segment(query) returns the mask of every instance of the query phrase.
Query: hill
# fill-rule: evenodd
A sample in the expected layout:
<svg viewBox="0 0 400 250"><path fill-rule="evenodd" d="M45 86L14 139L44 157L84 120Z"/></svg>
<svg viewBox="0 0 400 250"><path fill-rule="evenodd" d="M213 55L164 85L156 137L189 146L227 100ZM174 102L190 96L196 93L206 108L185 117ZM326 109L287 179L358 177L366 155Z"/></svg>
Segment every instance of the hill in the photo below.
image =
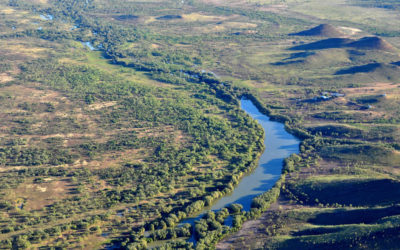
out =
<svg viewBox="0 0 400 250"><path fill-rule="evenodd" d="M364 37L358 40L355 40L347 38L330 38L310 43L296 46L291 48L291 50L317 50L321 49L340 48L351 48L369 50L376 50L393 51L394 47L386 41L381 38L377 37Z"/></svg>
<svg viewBox="0 0 400 250"><path fill-rule="evenodd" d="M377 63L372 63L363 65L359 66L356 66L345 69L340 70L335 73L337 75L353 74L362 73L373 73L380 74L384 76L389 76L400 77L399 69L398 66L392 65L393 64Z"/></svg>
<svg viewBox="0 0 400 250"><path fill-rule="evenodd" d="M291 35L302 36L316 36L335 37L339 37L343 35L345 35L335 27L333 25L327 24L322 24L313 28L296 33L291 34Z"/></svg>
<svg viewBox="0 0 400 250"><path fill-rule="evenodd" d="M349 44L353 42L353 40L352 39L344 38L329 38L327 39L326 39L310 43L296 46L291 48L291 50L317 50L321 49L340 48L345 47Z"/></svg>
<svg viewBox="0 0 400 250"><path fill-rule="evenodd" d="M335 73L338 75L348 74L365 73L372 72L381 67L383 67L383 64L379 63L371 63L364 65L351 67L349 68L340 70Z"/></svg>
<svg viewBox="0 0 400 250"><path fill-rule="evenodd" d="M329 50L323 50L309 51L291 54L291 56L280 61L272 63L271 65L278 66L285 66L304 67L323 68L335 66L346 65L351 62L349 55L347 51L342 49L333 49Z"/></svg>
<svg viewBox="0 0 400 250"><path fill-rule="evenodd" d="M394 50L394 47L386 41L379 37L374 37L364 37L358 40L347 45L350 47L352 47L360 49L369 49L382 50L389 51Z"/></svg>

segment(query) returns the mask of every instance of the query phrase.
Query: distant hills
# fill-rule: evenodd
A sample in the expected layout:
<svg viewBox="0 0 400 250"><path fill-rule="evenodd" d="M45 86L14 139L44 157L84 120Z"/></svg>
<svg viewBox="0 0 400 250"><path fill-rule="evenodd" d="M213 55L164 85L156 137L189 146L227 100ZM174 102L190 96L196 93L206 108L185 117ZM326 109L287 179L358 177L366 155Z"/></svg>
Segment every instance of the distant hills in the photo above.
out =
<svg viewBox="0 0 400 250"><path fill-rule="evenodd" d="M358 40L349 44L348 46L351 47L361 49L371 49L384 50L389 51L394 50L394 47L384 40L382 38L374 36L375 37L365 37Z"/></svg>
<svg viewBox="0 0 400 250"><path fill-rule="evenodd" d="M306 44L299 45L291 48L291 50L314 50L323 49L336 48L340 48L344 47L349 44L353 41L352 39L344 38L328 38L330 39L326 39Z"/></svg>
<svg viewBox="0 0 400 250"><path fill-rule="evenodd" d="M382 63L371 63L363 65L357 66L356 66L345 69L340 70L335 73L337 75L355 74L360 73L369 73L373 72L383 76L400 77L400 73L399 66L398 66L394 63L390 64Z"/></svg>
<svg viewBox="0 0 400 250"><path fill-rule="evenodd" d="M349 68L340 70L336 72L336 75L350 74L361 73L366 73L371 72L383 66L383 64L381 63L371 63L364 65L351 67Z"/></svg>
<svg viewBox="0 0 400 250"><path fill-rule="evenodd" d="M356 40L348 38L330 38L310 43L306 44L299 45L291 48L291 50L316 50L320 49L339 48L350 48L370 50L379 50L390 51L394 50L394 47L380 37L363 37L362 39Z"/></svg>
<svg viewBox="0 0 400 250"><path fill-rule="evenodd" d="M377 50L390 51L394 50L394 47L386 41L381 38L376 36L364 37L358 40L342 37L346 34L343 33L337 28L330 24L322 24L317 26L310 29L295 33L289 35L302 36L316 36L329 37L329 38L306 44L302 44L291 48L291 50L314 50L336 48L350 48L370 50Z"/></svg>
<svg viewBox="0 0 400 250"><path fill-rule="evenodd" d="M339 37L344 35L341 31L332 25L328 24L322 24L313 28L296 33L291 34L291 35L304 36L316 36L335 37Z"/></svg>

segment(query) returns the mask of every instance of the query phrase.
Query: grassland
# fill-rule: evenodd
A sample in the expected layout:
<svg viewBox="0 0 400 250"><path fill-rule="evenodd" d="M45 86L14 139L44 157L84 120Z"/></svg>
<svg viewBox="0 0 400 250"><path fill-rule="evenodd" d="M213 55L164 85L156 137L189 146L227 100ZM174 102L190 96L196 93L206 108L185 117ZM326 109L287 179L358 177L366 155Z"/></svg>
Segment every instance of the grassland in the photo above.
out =
<svg viewBox="0 0 400 250"><path fill-rule="evenodd" d="M347 248L395 248L399 241L398 198L400 155L400 66L400 37L398 3L389 0L383 7L381 1L242 1L196 0L186 1L105 1L46 1L2 0L0 4L0 198L1 248L45 247L102 248L113 241L121 247L141 249L154 240L161 249L193 246L181 240L190 237L191 229L175 227L177 223L231 190L242 174L253 167L262 149L262 130L237 107L238 99L243 94L251 95L271 116L284 122L288 130L303 139L300 154L287 162L278 200L257 220L245 222L242 230L224 239L216 248L226 249L243 247L276 249ZM205 240L197 248L213 248L217 240L229 231L220 224L231 212L238 230L242 221L258 216L242 214L232 209L205 218L198 230ZM305 36L298 33L326 23L331 25L328 31ZM82 42L89 42L96 50L92 50ZM144 231L154 232L150 238Z"/></svg>

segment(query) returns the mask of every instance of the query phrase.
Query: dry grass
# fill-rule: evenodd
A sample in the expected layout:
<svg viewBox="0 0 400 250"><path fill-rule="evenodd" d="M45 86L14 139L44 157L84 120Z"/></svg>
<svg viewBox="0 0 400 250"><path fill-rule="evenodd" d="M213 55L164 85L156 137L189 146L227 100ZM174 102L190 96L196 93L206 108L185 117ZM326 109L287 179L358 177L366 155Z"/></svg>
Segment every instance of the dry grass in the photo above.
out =
<svg viewBox="0 0 400 250"><path fill-rule="evenodd" d="M367 86L355 88L349 88L343 89L344 93L349 96L357 96L371 94L383 94L387 93L388 94L393 93L393 91L397 92L400 91L399 86L399 84L386 83L380 82L375 82L377 83L370 84Z"/></svg>
<svg viewBox="0 0 400 250"><path fill-rule="evenodd" d="M345 34L348 35L352 36L362 32L362 30L356 28L348 27L338 27L339 30Z"/></svg>
<svg viewBox="0 0 400 250"><path fill-rule="evenodd" d="M9 43L6 45L8 49L18 53L19 54L33 58L38 58L42 55L44 55L47 50L43 48L31 47L29 47L24 44L15 44Z"/></svg>
<svg viewBox="0 0 400 250"><path fill-rule="evenodd" d="M229 17L221 16L217 16L207 15L200 13L193 13L189 14L186 14L182 15L184 21L189 22L199 22L197 21L204 22L216 22L225 20L231 18Z"/></svg>
<svg viewBox="0 0 400 250"><path fill-rule="evenodd" d="M0 54L3 55L10 64L11 65L15 65L19 63L24 62L42 57L52 52L56 48L48 48L49 42L40 39L32 38L26 39L14 39L0 40ZM20 22L24 20L19 20ZM30 22L29 20L26 22Z"/></svg>
<svg viewBox="0 0 400 250"><path fill-rule="evenodd" d="M276 13L281 12L287 9L289 7L285 4L273 4L275 5L270 5L265 7L261 7L260 9L261 11L270 12Z"/></svg>
<svg viewBox="0 0 400 250"><path fill-rule="evenodd" d="M56 201L71 196L72 186L68 180L60 180L62 179L54 180L49 178L43 183L34 183L33 180L29 180L24 183L20 184L17 188L7 191L5 198L7 200L15 201L15 205L17 206L21 205L21 200L23 205L23 210L28 210L28 211L41 209L48 205L52 204Z"/></svg>
<svg viewBox="0 0 400 250"><path fill-rule="evenodd" d="M258 24L252 23L240 22L230 21L226 21L228 22L224 22L216 24L211 24L199 27L195 27L194 30L197 32L204 33L221 32L232 29L245 29L256 28ZM252 32L251 30L250 33Z"/></svg>
<svg viewBox="0 0 400 250"><path fill-rule="evenodd" d="M283 5L282 1L266 0L233 0L229 1L223 0L200 0L204 3L219 6L225 6L241 8L248 8L252 9L257 8L257 10L268 12L273 12L275 13L285 11L288 7L287 3L293 1L283 1L285 2Z"/></svg>
<svg viewBox="0 0 400 250"><path fill-rule="evenodd" d="M98 110L103 108L112 107L116 105L118 103L115 101L110 101L112 102L107 102L95 103L88 106L88 109L91 110Z"/></svg>
<svg viewBox="0 0 400 250"><path fill-rule="evenodd" d="M55 105L63 104L64 107L68 107L71 104L66 97L62 96L59 92L48 90L41 90L37 89L38 84L32 84L30 85L13 85L4 87L0 89L0 95L9 95L13 101L12 106L16 106L21 103L51 103ZM0 112L1 114L6 112L3 108ZM20 108L18 111L23 112Z"/></svg>
<svg viewBox="0 0 400 250"><path fill-rule="evenodd" d="M0 83L6 83L11 81L15 79L7 73L1 73L0 76Z"/></svg>
<svg viewBox="0 0 400 250"><path fill-rule="evenodd" d="M7 7L7 8L2 9L1 8L0 13L10 15L8 14L13 14L17 11L15 9Z"/></svg>
<svg viewBox="0 0 400 250"><path fill-rule="evenodd" d="M120 165L127 162L136 163L144 162L142 161L153 152L151 149L130 149L128 150L113 152L105 153L101 155L101 158L93 160L88 162L84 160L80 160L75 163L73 167L79 168L84 166L90 169L97 169L112 168L122 166Z"/></svg>

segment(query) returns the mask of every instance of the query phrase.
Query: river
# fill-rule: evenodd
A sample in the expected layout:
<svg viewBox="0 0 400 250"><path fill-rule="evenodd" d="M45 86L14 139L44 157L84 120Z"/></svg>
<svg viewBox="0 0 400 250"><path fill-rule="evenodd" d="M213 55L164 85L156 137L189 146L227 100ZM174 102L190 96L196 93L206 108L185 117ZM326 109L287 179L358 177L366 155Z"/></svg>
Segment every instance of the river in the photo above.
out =
<svg viewBox="0 0 400 250"><path fill-rule="evenodd" d="M205 213L211 210L216 211L229 205L234 203L241 204L245 211L250 211L252 200L257 196L269 190L277 181L280 177L283 165L283 160L287 157L294 153L298 153L300 141L286 131L282 123L271 121L269 117L261 113L251 100L243 98L241 100L241 109L243 110L260 124L263 128L265 133L264 141L265 149L259 160L257 168L246 176L242 178L240 182L231 193L216 201L212 206L207 208L198 215L194 217L183 220L180 224L189 223L193 225L195 221L199 220ZM194 241L193 236L189 241Z"/></svg>
<svg viewBox="0 0 400 250"><path fill-rule="evenodd" d="M299 153L299 140L285 130L282 123L271 121L269 117L261 113L251 101L246 99L241 99L241 108L254 119L263 127L265 136L264 141L265 150L259 159L258 166L253 172L243 178L231 194L224 197L217 201L211 208L211 210L218 210L230 204L235 203L241 204L246 212L250 210L252 199L269 190L277 181L280 177L284 159L294 153Z"/></svg>

